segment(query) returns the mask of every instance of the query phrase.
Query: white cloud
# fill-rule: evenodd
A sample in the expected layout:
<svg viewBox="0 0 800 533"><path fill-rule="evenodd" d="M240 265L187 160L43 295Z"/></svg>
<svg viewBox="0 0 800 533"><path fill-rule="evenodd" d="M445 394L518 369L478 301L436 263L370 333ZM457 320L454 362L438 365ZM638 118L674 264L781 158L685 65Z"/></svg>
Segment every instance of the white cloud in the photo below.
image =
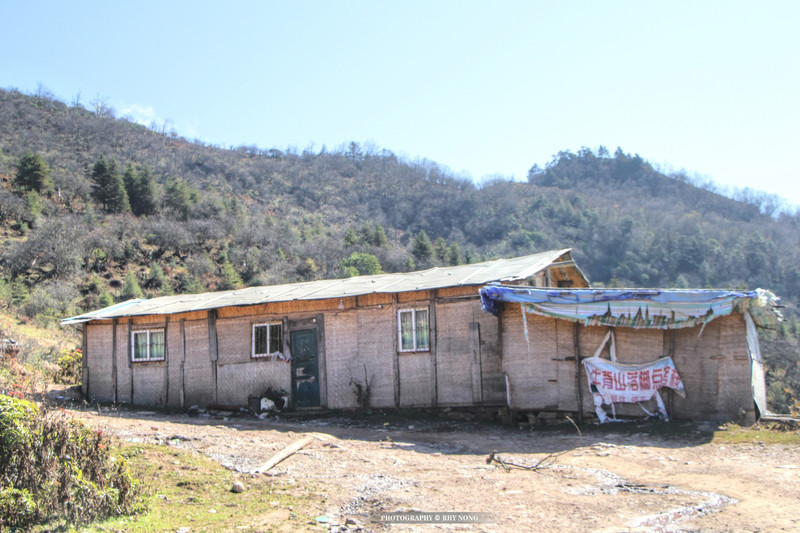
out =
<svg viewBox="0 0 800 533"><path fill-rule="evenodd" d="M119 115L129 119L134 122L149 127L153 122L160 123L162 120L151 106L144 106L137 104L131 104L121 108Z"/></svg>

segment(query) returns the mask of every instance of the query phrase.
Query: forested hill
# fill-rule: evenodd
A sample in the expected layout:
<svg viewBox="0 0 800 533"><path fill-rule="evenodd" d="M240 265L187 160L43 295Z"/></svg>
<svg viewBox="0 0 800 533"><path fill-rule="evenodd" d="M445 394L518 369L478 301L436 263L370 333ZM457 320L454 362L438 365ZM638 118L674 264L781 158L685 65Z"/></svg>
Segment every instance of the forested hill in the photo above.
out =
<svg viewBox="0 0 800 533"><path fill-rule="evenodd" d="M696 186L683 177L664 176L639 157L604 149L558 153L544 169L533 166L525 183L497 179L476 185L429 161L405 161L388 150L351 144L340 149L296 152L247 146L224 148L185 139L175 132L133 124L100 102L91 110L57 101L50 95L0 91L0 223L2 227L2 301L31 316L61 316L139 294L154 295L338 277L379 271L397 271L526 254L547 249L573 247L577 261L595 285L770 288L790 304L800 300L800 216L775 212L775 197L753 194L745 201L737 201Z"/></svg>

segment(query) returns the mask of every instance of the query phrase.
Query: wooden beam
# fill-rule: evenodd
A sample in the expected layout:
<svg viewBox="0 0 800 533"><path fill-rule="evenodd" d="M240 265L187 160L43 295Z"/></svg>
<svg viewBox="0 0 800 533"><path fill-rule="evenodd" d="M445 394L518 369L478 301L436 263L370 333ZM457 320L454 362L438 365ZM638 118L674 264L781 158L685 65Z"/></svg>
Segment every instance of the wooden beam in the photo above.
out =
<svg viewBox="0 0 800 533"><path fill-rule="evenodd" d="M313 436L307 436L293 443L286 447L278 453L272 456L267 462L260 466L255 471L255 473L261 473L270 470L270 469L312 442L314 438Z"/></svg>
<svg viewBox="0 0 800 533"><path fill-rule="evenodd" d="M126 358L128 363L130 379L130 404L134 406L134 380L132 358L132 330L133 320L129 318L128 323L128 327L126 345L127 346L126 353Z"/></svg>
<svg viewBox="0 0 800 533"><path fill-rule="evenodd" d="M116 404L118 401L118 375L117 364L118 366L117 357L117 332L118 318L114 318L112 321L112 374L111 378L113 391L113 399Z"/></svg>
<svg viewBox="0 0 800 533"><path fill-rule="evenodd" d="M437 344L438 338L436 318L436 311L437 301L435 297L432 297L430 302L429 311L430 345L431 371L431 407L436 408L438 405L438 380L437 357Z"/></svg>
<svg viewBox="0 0 800 533"><path fill-rule="evenodd" d="M473 402L473 404L481 404L483 400L482 387L482 375L480 337L480 326L479 322L473 322L469 324L470 336L470 344L472 357L471 366Z"/></svg>
<svg viewBox="0 0 800 533"><path fill-rule="evenodd" d="M579 335L579 323L575 322L573 325L573 340L576 368L575 379L578 413L578 423L583 424L583 394L581 384L581 375L582 359L580 354Z"/></svg>
<svg viewBox="0 0 800 533"><path fill-rule="evenodd" d="M320 405L323 409L328 407L327 380L325 342L325 334L324 313L316 314L317 342L317 350L318 372L320 392Z"/></svg>
<svg viewBox="0 0 800 533"><path fill-rule="evenodd" d="M398 326L398 307L396 299L397 295L394 295L395 301L392 307L393 313L392 323L393 323L393 373L394 403L396 408L400 407L401 389L399 363Z"/></svg>
<svg viewBox="0 0 800 533"><path fill-rule="evenodd" d="M90 377L88 359L88 323L84 323L82 326L81 342L82 352L82 381L81 386L84 397L88 397L89 387L89 381Z"/></svg>
<svg viewBox="0 0 800 533"><path fill-rule="evenodd" d="M164 374L163 397L164 398L163 407L166 408L168 404L169 394L169 367L170 363L169 350L169 328L170 318L168 314L165 318L164 331Z"/></svg>
<svg viewBox="0 0 800 533"><path fill-rule="evenodd" d="M208 311L208 330L209 354L211 361L211 369L213 385L213 403L217 404L218 398L217 362L218 358L218 347L216 325L216 321L217 313L215 308Z"/></svg>
<svg viewBox="0 0 800 533"><path fill-rule="evenodd" d="M180 331L182 350L181 350L180 373L180 407L185 408L186 401L185 388L185 375L184 370L186 358L186 342L185 323L185 319L181 317L180 324Z"/></svg>

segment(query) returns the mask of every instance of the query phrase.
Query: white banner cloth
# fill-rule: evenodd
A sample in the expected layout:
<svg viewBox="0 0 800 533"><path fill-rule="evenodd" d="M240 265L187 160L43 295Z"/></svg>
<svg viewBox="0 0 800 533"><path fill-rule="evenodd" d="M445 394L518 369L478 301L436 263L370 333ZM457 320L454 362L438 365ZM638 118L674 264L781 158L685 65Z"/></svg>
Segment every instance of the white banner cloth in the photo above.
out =
<svg viewBox="0 0 800 533"><path fill-rule="evenodd" d="M664 357L654 362L638 364L620 363L614 362L598 357L590 357L582 361L586 371L590 389L594 393L600 395L604 404L623 403L634 403L652 399L661 387L669 387L676 391L681 397L685 397L684 386L671 357Z"/></svg>

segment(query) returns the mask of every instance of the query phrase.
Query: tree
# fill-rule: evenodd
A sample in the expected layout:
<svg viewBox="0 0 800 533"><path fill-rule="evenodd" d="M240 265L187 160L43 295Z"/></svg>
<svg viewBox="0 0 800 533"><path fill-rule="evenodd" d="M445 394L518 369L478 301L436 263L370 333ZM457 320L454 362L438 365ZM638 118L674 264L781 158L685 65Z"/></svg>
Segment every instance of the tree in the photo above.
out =
<svg viewBox="0 0 800 533"><path fill-rule="evenodd" d="M178 179L172 179L167 183L163 202L165 207L174 210L182 220L188 219L189 214L194 206L197 204L199 194L196 190L187 185L185 181Z"/></svg>
<svg viewBox="0 0 800 533"><path fill-rule="evenodd" d="M163 270L158 263L153 263L150 268L147 282L147 286L154 289L169 289L169 280Z"/></svg>
<svg viewBox="0 0 800 533"><path fill-rule="evenodd" d="M359 275L374 275L383 273L379 260L373 254L358 252L354 252L347 258L343 259L339 262L339 266L347 277Z"/></svg>
<svg viewBox="0 0 800 533"><path fill-rule="evenodd" d="M31 226L36 225L41 217L44 207L44 203L36 190L29 190L25 196L25 201L28 214L26 221L30 223Z"/></svg>
<svg viewBox="0 0 800 533"><path fill-rule="evenodd" d="M435 241L434 248L435 254L438 260L442 263L448 263L449 257L449 248L445 240L441 236Z"/></svg>
<svg viewBox="0 0 800 533"><path fill-rule="evenodd" d="M461 264L462 260L462 253L461 248L458 242L453 242L449 248L448 252L448 256L447 260L448 264L453 266Z"/></svg>
<svg viewBox="0 0 800 533"><path fill-rule="evenodd" d="M137 206L136 216L151 215L156 213L158 205L158 192L155 179L149 168L145 166L139 172L136 190L137 198L136 200Z"/></svg>
<svg viewBox="0 0 800 533"><path fill-rule="evenodd" d="M51 176L51 169L41 154L28 151L20 160L17 166L17 172L15 178L14 183L19 189L29 191L34 191L40 194L44 194L52 192L53 188L53 182Z"/></svg>
<svg viewBox="0 0 800 533"><path fill-rule="evenodd" d="M124 174L123 179L125 187L130 203L131 210L135 216L145 216L155 214L158 206L158 193L155 180L151 172L148 167L144 167L137 173L133 166L129 165Z"/></svg>
<svg viewBox="0 0 800 533"><path fill-rule="evenodd" d="M221 267L221 280L218 289L221 290L233 290L243 288L244 284L240 276L228 259L226 260Z"/></svg>
<svg viewBox="0 0 800 533"><path fill-rule="evenodd" d="M143 292L138 281L137 275L130 270L125 277L120 295L123 301L141 298L143 297Z"/></svg>
<svg viewBox="0 0 800 533"><path fill-rule="evenodd" d="M377 224L375 228L372 244L377 247L384 247L388 246L388 239L384 229L382 225Z"/></svg>
<svg viewBox="0 0 800 533"><path fill-rule="evenodd" d="M128 196L122 176L118 172L115 160L107 160L101 156L94 166L90 177L92 181L92 196L96 202L100 204L103 210L109 213L119 213L129 211L130 207Z"/></svg>
<svg viewBox="0 0 800 533"><path fill-rule="evenodd" d="M348 227L345 232L344 239L344 243L345 247L350 247L355 246L359 244L359 239L356 233L352 228Z"/></svg>
<svg viewBox="0 0 800 533"><path fill-rule="evenodd" d="M429 237L424 230L420 230L415 237L412 243L411 252L415 259L420 263L425 263L429 261L433 255L434 249Z"/></svg>

